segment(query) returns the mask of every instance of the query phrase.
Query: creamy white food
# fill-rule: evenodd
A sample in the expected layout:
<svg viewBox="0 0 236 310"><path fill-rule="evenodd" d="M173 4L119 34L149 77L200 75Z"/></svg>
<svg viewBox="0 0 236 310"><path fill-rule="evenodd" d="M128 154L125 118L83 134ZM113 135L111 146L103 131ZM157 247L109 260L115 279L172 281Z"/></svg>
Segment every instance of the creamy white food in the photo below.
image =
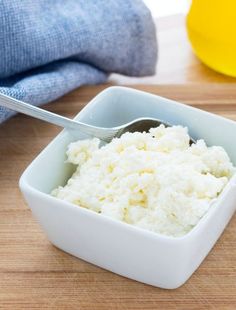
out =
<svg viewBox="0 0 236 310"><path fill-rule="evenodd" d="M220 146L207 147L204 141L200 140L195 144L189 145L189 136L186 128L175 126L166 128L162 125L156 128L152 128L148 133L126 133L119 138L114 138L112 142L99 148L99 139L84 140L72 143L68 146L67 154L69 162L77 165L76 170L65 186L56 189L51 193L56 197L107 216L154 232L176 237L184 235L192 229L209 209L214 201L222 191L235 171L225 150Z"/></svg>

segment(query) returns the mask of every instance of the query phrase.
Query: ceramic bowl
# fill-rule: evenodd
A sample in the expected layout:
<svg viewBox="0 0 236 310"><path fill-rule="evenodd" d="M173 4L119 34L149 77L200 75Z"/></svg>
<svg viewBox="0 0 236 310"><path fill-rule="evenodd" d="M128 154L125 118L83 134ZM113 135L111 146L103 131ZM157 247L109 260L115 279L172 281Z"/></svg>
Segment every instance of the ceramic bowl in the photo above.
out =
<svg viewBox="0 0 236 310"><path fill-rule="evenodd" d="M74 167L65 162L65 153L67 145L76 139L82 139L87 137L79 132L77 138L64 129L39 155L27 168L20 179L20 187L26 200L34 215L42 227L51 243L63 250L86 261L126 277L158 287L170 289L176 288L183 284L198 267L220 236L236 209L236 180L234 176L209 211L189 233L182 237L174 238L147 231L125 223L114 220L108 217L55 198L50 195L51 190L60 185L64 185L73 172ZM123 87L110 87L99 94L74 118L94 125L106 127L119 125L139 117L156 117L172 124L179 124L188 127L191 136L196 139L203 138L208 145L219 145L225 148L235 166L236 164L236 148L234 143L236 134L236 122L218 116L171 100L147 93Z"/></svg>

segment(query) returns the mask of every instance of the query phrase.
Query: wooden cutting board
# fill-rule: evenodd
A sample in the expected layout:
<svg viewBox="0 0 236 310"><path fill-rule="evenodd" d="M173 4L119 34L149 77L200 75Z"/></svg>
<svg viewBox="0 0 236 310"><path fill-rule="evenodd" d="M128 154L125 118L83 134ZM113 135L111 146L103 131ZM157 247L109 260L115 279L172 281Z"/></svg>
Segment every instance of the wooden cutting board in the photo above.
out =
<svg viewBox="0 0 236 310"><path fill-rule="evenodd" d="M133 310L140 309L236 309L236 217L234 217L213 249L199 268L185 285L175 290L165 290L156 288L133 281L104 270L69 255L51 245L39 226L33 218L31 212L23 200L18 188L18 179L25 168L59 131L57 127L22 115L18 115L0 126L0 309L101 309L128 309ZM136 86L136 88L178 100L190 105L236 120L236 88L234 84L213 84L197 85L188 85ZM92 97L109 85L84 87L45 107L49 110L70 117L74 116ZM234 143L236 148L236 134Z"/></svg>

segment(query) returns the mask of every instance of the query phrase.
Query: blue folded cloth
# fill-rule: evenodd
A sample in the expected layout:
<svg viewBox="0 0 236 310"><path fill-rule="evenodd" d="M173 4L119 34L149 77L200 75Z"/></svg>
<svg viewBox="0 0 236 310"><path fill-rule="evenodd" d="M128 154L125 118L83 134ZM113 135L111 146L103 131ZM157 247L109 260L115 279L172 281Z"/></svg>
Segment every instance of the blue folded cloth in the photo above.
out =
<svg viewBox="0 0 236 310"><path fill-rule="evenodd" d="M155 27L150 12L141 0L23 0L1 0L0 8L0 92L32 104L37 105L49 102L82 85L102 83L107 79L109 73L114 72L132 76L139 76L150 75L154 73L157 54ZM0 123L15 113L0 106Z"/></svg>

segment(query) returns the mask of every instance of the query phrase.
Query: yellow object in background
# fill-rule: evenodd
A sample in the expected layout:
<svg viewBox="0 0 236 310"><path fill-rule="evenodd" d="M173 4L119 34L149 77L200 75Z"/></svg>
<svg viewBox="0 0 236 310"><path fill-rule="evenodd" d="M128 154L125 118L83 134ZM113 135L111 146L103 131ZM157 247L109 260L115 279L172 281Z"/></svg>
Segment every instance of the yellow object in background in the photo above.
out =
<svg viewBox="0 0 236 310"><path fill-rule="evenodd" d="M187 17L187 28L190 41L196 54L201 60L204 63L213 69L227 75L236 77L236 0L193 0L190 10Z"/></svg>

